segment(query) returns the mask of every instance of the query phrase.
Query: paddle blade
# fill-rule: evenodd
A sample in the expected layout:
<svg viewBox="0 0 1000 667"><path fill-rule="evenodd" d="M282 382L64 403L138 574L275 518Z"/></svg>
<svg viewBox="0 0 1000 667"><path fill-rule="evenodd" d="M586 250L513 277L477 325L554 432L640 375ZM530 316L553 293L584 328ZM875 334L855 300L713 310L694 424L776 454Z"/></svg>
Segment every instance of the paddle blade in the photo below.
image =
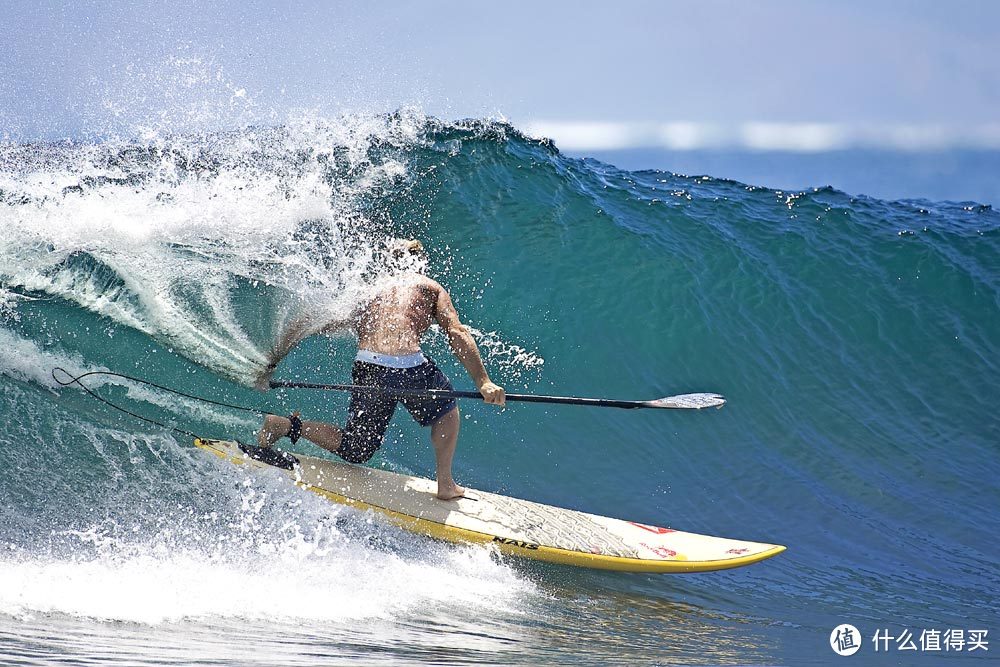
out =
<svg viewBox="0 0 1000 667"><path fill-rule="evenodd" d="M712 407L721 408L726 402L725 398L719 394L711 393L692 393L688 394L676 395L643 402L644 406L651 408L674 409L700 409Z"/></svg>

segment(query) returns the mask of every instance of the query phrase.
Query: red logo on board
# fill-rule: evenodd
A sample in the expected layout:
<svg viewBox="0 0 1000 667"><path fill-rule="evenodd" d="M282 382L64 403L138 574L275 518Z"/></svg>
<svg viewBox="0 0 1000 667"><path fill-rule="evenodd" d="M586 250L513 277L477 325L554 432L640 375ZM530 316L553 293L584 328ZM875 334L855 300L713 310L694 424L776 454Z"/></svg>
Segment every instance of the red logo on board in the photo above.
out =
<svg viewBox="0 0 1000 667"><path fill-rule="evenodd" d="M666 559L676 557L677 552L664 546L660 546L654 547L644 542L640 545L651 551L661 558Z"/></svg>
<svg viewBox="0 0 1000 667"><path fill-rule="evenodd" d="M630 524L637 527L656 534L666 534L676 532L674 529L652 526L630 521Z"/></svg>

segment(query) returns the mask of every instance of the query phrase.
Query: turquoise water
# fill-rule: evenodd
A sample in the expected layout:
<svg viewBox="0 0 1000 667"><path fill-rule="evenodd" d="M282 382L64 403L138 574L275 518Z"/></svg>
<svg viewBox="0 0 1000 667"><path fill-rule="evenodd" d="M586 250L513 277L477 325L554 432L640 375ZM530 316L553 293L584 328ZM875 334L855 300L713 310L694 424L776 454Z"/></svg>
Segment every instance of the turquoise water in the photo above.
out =
<svg viewBox="0 0 1000 667"><path fill-rule="evenodd" d="M827 643L835 625L851 622L864 633L867 660L900 661L900 652L874 654L875 629L997 629L998 423L995 407L1000 354L1000 215L988 205L920 200L884 201L824 188L790 192L655 171L628 172L591 160L573 159L496 121L445 123L406 112L134 142L0 145L0 404L7 426L0 445L0 653L11 664L45 664L66 656L96 664L500 663L504 664L823 663L838 659ZM522 404L501 411L466 402L455 477L471 487L694 532L784 544L788 552L750 568L698 575L656 576L603 573L503 560L484 548L446 545L407 534L372 516L327 504L270 476L256 476L207 458L175 432L140 422L52 381L51 368L116 371L226 402L342 421L346 395L288 390L257 393L249 388L279 330L302 312L335 318L366 297L384 270L378 250L388 236L418 236L430 250L433 274L450 289L462 318L474 328L492 378L512 390L640 400L689 391L719 391L730 400L725 409L700 413L613 410ZM198 403L125 381L94 378L95 390L129 409L206 436L252 438L254 416ZM278 367L280 379L339 382L349 378L352 340L320 337L306 341ZM373 465L429 477L434 461L425 433L399 415ZM431 332L426 347L461 389L472 386L439 333ZM968 661L984 652L921 657Z"/></svg>

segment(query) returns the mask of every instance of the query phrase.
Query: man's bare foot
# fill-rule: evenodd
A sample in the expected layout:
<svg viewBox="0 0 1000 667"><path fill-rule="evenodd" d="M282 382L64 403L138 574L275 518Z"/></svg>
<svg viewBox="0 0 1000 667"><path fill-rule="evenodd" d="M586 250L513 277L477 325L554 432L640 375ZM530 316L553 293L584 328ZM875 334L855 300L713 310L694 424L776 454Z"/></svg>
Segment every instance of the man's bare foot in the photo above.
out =
<svg viewBox="0 0 1000 667"><path fill-rule="evenodd" d="M447 485L443 485L439 483L438 488L437 498L443 500L450 500L459 498L464 496L466 489L454 483Z"/></svg>

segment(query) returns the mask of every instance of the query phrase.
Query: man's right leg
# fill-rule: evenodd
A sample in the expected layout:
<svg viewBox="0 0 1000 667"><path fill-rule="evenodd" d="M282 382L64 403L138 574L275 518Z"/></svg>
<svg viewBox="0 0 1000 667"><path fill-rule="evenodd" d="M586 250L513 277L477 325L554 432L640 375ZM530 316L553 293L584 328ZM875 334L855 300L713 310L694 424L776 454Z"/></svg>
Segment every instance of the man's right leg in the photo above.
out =
<svg viewBox="0 0 1000 667"><path fill-rule="evenodd" d="M456 484L452 476L452 462L456 447L460 428L459 408L456 406L432 425L431 430L431 438L436 460L436 476L438 487L437 498L444 500L449 500L461 497L465 494L465 488Z"/></svg>
<svg viewBox="0 0 1000 667"><path fill-rule="evenodd" d="M301 435L324 449L336 453L340 446L343 434L343 430L336 425L322 422L303 420ZM258 445L262 447L268 447L287 435L291 429L291 422L288 418L275 415L266 415L262 427L257 436Z"/></svg>

